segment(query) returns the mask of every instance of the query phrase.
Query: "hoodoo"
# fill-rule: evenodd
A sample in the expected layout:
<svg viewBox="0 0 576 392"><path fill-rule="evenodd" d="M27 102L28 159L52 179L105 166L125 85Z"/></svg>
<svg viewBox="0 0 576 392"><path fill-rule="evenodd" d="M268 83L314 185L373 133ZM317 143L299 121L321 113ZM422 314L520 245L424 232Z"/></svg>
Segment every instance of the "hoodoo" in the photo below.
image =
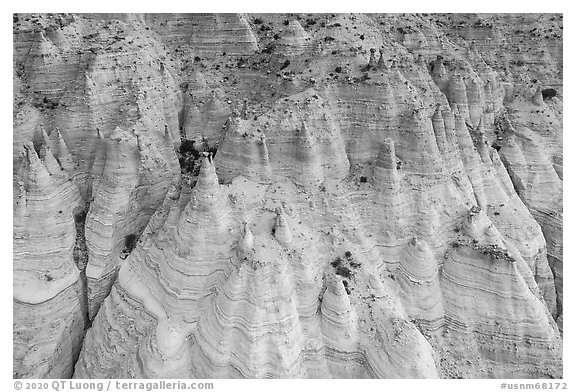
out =
<svg viewBox="0 0 576 392"><path fill-rule="evenodd" d="M563 16L554 14L13 14L13 374L15 378L191 378L563 378L563 271Z"/></svg>

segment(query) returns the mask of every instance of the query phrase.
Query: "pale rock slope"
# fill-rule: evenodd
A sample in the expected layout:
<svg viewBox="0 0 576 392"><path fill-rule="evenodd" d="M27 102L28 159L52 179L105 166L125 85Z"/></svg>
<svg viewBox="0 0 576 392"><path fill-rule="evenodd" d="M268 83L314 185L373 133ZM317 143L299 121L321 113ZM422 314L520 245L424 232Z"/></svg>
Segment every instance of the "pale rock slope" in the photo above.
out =
<svg viewBox="0 0 576 392"><path fill-rule="evenodd" d="M43 162L31 145L25 145L18 172L14 177L14 194L13 271L13 328L14 352L13 373L15 377L35 378L46 377L71 377L80 348L84 330L86 310L84 282L73 258L75 238L74 213L80 209L81 200L79 190L59 164L49 148L45 148Z"/></svg>
<svg viewBox="0 0 576 392"><path fill-rule="evenodd" d="M169 131L153 140L145 133L135 133L116 128L103 142L102 153L96 156L92 175L93 187L92 191L93 197L86 219L86 240L89 260L87 268L89 315L93 318L104 299L108 294L115 278L119 266L134 246L129 242L135 242L146 225L149 219L161 202L170 185L178 182L179 177L177 161Z"/></svg>
<svg viewBox="0 0 576 392"><path fill-rule="evenodd" d="M562 15L510 14L151 14L21 15L14 15L14 375L18 377L141 378L562 378L563 274Z"/></svg>

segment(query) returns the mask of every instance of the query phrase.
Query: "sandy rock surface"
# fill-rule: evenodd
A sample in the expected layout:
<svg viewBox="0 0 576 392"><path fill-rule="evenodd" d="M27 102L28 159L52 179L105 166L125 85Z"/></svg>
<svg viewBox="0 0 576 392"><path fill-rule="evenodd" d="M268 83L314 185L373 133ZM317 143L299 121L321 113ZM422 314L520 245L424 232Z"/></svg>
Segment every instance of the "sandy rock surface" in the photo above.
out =
<svg viewBox="0 0 576 392"><path fill-rule="evenodd" d="M563 23L561 15L511 14L15 14L13 23L14 75L13 162L14 378L562 378L563 309L563 145Z"/></svg>

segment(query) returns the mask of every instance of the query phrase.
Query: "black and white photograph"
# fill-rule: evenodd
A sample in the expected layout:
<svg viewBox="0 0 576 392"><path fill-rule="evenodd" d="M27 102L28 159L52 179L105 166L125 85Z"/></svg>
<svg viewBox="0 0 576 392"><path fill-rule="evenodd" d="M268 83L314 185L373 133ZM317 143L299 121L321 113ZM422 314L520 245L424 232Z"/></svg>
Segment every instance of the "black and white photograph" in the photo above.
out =
<svg viewBox="0 0 576 392"><path fill-rule="evenodd" d="M486 13L406 13L324 12L197 13L191 2L188 13L12 13L12 151L13 209L12 285L12 377L6 387L31 390L29 380L46 381L49 390L103 390L121 390L133 380L163 380L156 390L218 389L218 379L499 379L484 390L521 389L565 389L563 270L563 13L544 12ZM369 387L384 391L386 382Z"/></svg>

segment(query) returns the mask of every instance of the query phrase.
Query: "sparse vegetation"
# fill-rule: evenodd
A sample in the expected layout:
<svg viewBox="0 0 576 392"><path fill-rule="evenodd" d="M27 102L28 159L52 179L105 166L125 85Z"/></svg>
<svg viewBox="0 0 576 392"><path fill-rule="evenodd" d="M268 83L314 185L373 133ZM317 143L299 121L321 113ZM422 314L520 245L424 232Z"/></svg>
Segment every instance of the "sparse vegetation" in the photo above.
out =
<svg viewBox="0 0 576 392"><path fill-rule="evenodd" d="M130 253L136 246L138 239L138 237L134 234L130 234L125 237L125 252Z"/></svg>
<svg viewBox="0 0 576 392"><path fill-rule="evenodd" d="M352 274L352 270L347 267L343 266L340 266L336 268L336 274L346 278L351 278Z"/></svg>
<svg viewBox="0 0 576 392"><path fill-rule="evenodd" d="M340 257L337 258L337 259L332 262L331 261L331 265L335 268L337 268L341 265L342 261Z"/></svg>
<svg viewBox="0 0 576 392"><path fill-rule="evenodd" d="M543 90L542 91L542 95L543 99L550 99L556 96L557 94L556 90L552 88L548 88Z"/></svg>

